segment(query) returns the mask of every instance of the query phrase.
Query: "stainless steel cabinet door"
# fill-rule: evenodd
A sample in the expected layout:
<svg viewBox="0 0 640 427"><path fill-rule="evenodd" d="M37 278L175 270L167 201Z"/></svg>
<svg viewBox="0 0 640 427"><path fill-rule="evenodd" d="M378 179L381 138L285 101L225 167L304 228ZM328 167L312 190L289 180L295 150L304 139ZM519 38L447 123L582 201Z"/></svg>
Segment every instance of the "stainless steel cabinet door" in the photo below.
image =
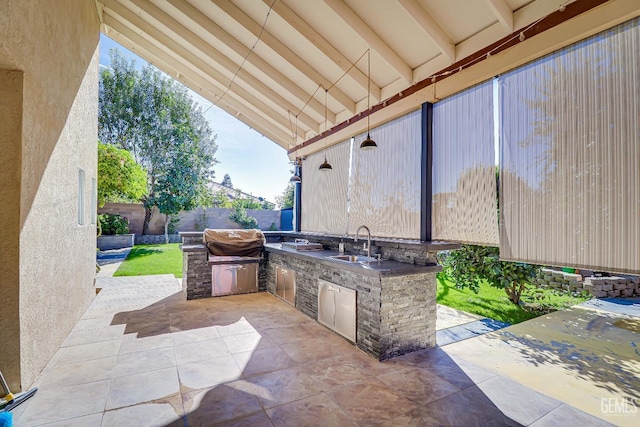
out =
<svg viewBox="0 0 640 427"><path fill-rule="evenodd" d="M335 316L335 299L331 284L328 282L321 281L319 285L318 294L318 322L332 329L333 329Z"/></svg>
<svg viewBox="0 0 640 427"><path fill-rule="evenodd" d="M356 341L356 294L354 290L336 286L334 291L335 305L334 330L345 337L354 342Z"/></svg>
<svg viewBox="0 0 640 427"><path fill-rule="evenodd" d="M295 306L296 285L295 278L295 271L276 266L276 295L283 299L289 303Z"/></svg>
<svg viewBox="0 0 640 427"><path fill-rule="evenodd" d="M339 286L323 280L319 280L318 295L318 322L328 327L352 341L356 343L356 291Z"/></svg>
<svg viewBox="0 0 640 427"><path fill-rule="evenodd" d="M228 295L240 293L258 292L258 263L248 263L246 264L236 264L230 265L226 264L216 265L212 265L212 296Z"/></svg>
<svg viewBox="0 0 640 427"><path fill-rule="evenodd" d="M235 276L236 274L234 265L214 265L212 268L212 296L227 295L234 293L235 287Z"/></svg>
<svg viewBox="0 0 640 427"><path fill-rule="evenodd" d="M243 264L236 266L236 293L249 293L258 291L258 263L249 263L247 264Z"/></svg>

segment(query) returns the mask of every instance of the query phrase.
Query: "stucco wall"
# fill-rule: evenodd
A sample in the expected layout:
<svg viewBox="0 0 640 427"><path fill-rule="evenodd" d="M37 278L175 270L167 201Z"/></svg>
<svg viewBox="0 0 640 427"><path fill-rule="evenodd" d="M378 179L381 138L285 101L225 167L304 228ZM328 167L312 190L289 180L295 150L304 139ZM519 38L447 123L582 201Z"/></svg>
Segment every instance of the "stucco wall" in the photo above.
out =
<svg viewBox="0 0 640 427"><path fill-rule="evenodd" d="M23 96L20 198L19 279L19 324L14 326L20 328L20 386L27 389L55 352L95 295L93 280L95 273L95 226L90 218L91 183L97 172L97 115L99 22L95 1L57 0L54 4L47 0L21 2L0 0L0 39L3 45L1 60L24 72ZM84 187L85 225L78 225L78 168L85 169L86 179ZM14 371L11 388L16 388Z"/></svg>
<svg viewBox="0 0 640 427"><path fill-rule="evenodd" d="M1 185L0 218L0 270L2 277L0 284L0 340L2 351L0 358L0 368L10 384L19 384L20 351L19 346L19 309L19 246L20 224L20 191L22 128L22 98L23 74L19 71L0 69L0 148L0 181Z"/></svg>

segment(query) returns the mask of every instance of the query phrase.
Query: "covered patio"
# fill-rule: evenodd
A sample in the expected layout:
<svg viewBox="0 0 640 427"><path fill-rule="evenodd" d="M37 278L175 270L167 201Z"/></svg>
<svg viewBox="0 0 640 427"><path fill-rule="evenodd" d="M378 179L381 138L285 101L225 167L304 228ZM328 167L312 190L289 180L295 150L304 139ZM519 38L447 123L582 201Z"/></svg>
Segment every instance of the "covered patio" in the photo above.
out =
<svg viewBox="0 0 640 427"><path fill-rule="evenodd" d="M0 208L2 270L0 336L4 351L0 367L13 391L39 386L39 393L15 411L16 425L284 425L299 424L478 425L637 424L637 394L637 321L625 314L601 316L576 311L580 319L544 318L540 328L515 327L446 346L417 351L385 362L374 361L294 307L317 311L318 279L339 279L363 296L380 291L384 273L366 274L364 266L343 267L288 254L272 255L271 279L277 279L277 268L297 269L306 304L287 305L268 293L187 301L178 282L172 277L95 278L97 155L98 43L102 31L283 148L296 167L296 232L286 238L311 236L333 251L345 244L350 255L375 250L384 263L415 269L435 268L435 253L441 241L498 246L503 260L640 274L640 188L638 107L640 4L637 0L388 0L302 0L98 0L0 1L0 171L5 190ZM392 279L385 297L398 295L395 307L424 298L405 318L415 329L418 316L430 329L422 348L435 345L435 281L414 283L412 294L405 294L409 279ZM497 159L500 167L500 223L496 222ZM537 368L551 363L543 384L537 383ZM570 386L558 395L549 386L554 380ZM366 249L357 234L364 227L368 232ZM596 341L614 330L612 341ZM372 149L369 132L378 144Z"/></svg>
<svg viewBox="0 0 640 427"><path fill-rule="evenodd" d="M69 426L167 425L176 426L232 425L237 426L320 425L458 425L462 426L511 425L545 426L575 424L594 426L611 425L576 407L592 400L595 389L603 399L612 394L594 380L592 387L552 396L538 391L532 380L539 371L532 365L517 368L522 378L513 380L513 369L503 370L505 361L519 362L507 339L500 353L485 354L475 343L476 338L379 362L371 358L340 337L269 293L263 293L185 301L178 281L171 276L148 276L135 278L99 278L98 286L103 288L37 380L38 393L15 411L16 426L62 425ZM553 383L571 385L575 378L569 373L554 373ZM617 424L634 425L638 416L608 418ZM526 333L534 339L541 329L530 328ZM502 330L501 334L517 333L518 326ZM584 410L599 411L599 407L587 406ZM497 362L481 367L482 360Z"/></svg>

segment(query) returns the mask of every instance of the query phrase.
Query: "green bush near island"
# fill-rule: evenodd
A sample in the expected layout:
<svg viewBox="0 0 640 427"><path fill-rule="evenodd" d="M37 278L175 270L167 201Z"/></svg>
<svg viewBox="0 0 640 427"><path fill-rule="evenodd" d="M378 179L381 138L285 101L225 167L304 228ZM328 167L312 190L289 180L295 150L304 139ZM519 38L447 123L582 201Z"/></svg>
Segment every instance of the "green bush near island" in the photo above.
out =
<svg viewBox="0 0 640 427"><path fill-rule="evenodd" d="M514 324L537 317L547 312L564 309L588 300L590 296L582 295L577 296L554 290L536 288L532 286L526 289L521 296L520 304L513 304L503 289L490 286L487 281L480 281L477 294L472 288L459 288L452 282L446 279L444 275L438 274L436 299L438 303L470 313L509 323Z"/></svg>
<svg viewBox="0 0 640 427"><path fill-rule="evenodd" d="M126 259L115 272L114 276L136 276L166 274L172 274L177 278L182 278L182 253L177 242L173 244L137 245L133 247Z"/></svg>

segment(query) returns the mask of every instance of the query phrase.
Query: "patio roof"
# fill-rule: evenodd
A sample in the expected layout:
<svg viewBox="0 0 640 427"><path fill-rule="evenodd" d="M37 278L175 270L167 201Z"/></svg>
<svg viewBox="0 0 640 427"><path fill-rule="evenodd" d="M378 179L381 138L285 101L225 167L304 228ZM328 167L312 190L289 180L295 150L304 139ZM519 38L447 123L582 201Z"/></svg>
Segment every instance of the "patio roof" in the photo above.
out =
<svg viewBox="0 0 640 427"><path fill-rule="evenodd" d="M424 101L434 101L571 42L638 15L640 8L634 0L580 0L576 1L546 0L449 0L394 0L373 2L366 0L175 0L159 1L129 0L96 0L103 32L279 145L289 150L308 142L297 154L305 154L319 150L321 144L311 144L328 129L327 143L331 145L366 129L366 116L371 110L371 127L417 108ZM488 56L514 44L516 54ZM435 91L435 81L450 76L455 78ZM370 49L370 82L367 58ZM328 88L326 112L324 88ZM545 37L535 37L544 30Z"/></svg>

